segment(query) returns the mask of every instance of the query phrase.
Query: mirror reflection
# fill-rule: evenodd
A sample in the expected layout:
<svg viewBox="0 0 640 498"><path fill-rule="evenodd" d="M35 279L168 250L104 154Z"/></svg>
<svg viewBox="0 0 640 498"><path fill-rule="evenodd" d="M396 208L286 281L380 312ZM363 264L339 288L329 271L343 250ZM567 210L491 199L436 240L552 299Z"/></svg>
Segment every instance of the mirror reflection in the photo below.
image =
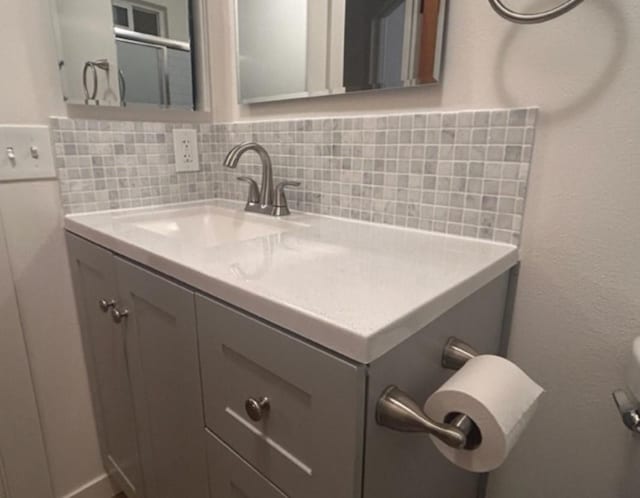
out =
<svg viewBox="0 0 640 498"><path fill-rule="evenodd" d="M55 0L59 61L65 101L90 105L125 106L132 104L143 104L162 107L196 109L191 2L187 0Z"/></svg>
<svg viewBox="0 0 640 498"><path fill-rule="evenodd" d="M378 89L408 87L437 82L440 71L446 0L269 0L236 0L237 53L238 57L238 90L240 103L261 102Z"/></svg>

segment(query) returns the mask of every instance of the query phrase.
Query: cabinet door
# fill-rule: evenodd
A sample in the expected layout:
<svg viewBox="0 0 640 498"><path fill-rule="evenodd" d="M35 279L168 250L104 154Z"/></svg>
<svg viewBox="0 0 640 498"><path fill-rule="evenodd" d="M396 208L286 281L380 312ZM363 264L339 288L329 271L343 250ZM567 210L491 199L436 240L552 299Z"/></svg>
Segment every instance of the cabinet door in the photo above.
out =
<svg viewBox="0 0 640 498"><path fill-rule="evenodd" d="M198 296L197 305L205 406L207 427L285 493L293 498L354 498L360 496L364 424L365 368L346 361L250 316L213 300ZM265 402L259 413L251 410L251 403Z"/></svg>
<svg viewBox="0 0 640 498"><path fill-rule="evenodd" d="M116 272L118 283L119 311L127 310L128 314L120 323L129 346L132 383L138 426L142 465L148 497L156 498L208 498L208 489L204 427L195 318L194 293L168 280L116 257Z"/></svg>
<svg viewBox="0 0 640 498"><path fill-rule="evenodd" d="M67 242L77 307L80 320L85 354L89 376L96 421L104 462L109 474L128 496L142 498L143 490L136 434L134 410L129 378L130 372L127 360L127 351L122 329L114 326L109 310L103 312L98 302L115 300L117 295L114 259L110 252L71 234L67 233Z"/></svg>
<svg viewBox="0 0 640 498"><path fill-rule="evenodd" d="M213 434L207 433L207 447L211 493L213 498L288 498L285 494L252 467L230 448Z"/></svg>

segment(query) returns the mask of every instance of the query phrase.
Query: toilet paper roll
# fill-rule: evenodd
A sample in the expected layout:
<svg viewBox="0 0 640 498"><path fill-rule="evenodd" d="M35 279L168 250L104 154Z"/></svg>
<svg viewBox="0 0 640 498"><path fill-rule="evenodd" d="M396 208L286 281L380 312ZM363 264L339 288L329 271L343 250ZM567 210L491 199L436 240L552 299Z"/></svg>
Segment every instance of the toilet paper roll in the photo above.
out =
<svg viewBox="0 0 640 498"><path fill-rule="evenodd" d="M627 384L629 389L638 401L640 401L640 336L634 340L632 347L632 351L630 360L627 369Z"/></svg>
<svg viewBox="0 0 640 498"><path fill-rule="evenodd" d="M495 469L503 463L534 413L539 397L545 391L532 380L518 367L504 358L490 355L481 355L470 360L432 395L426 402L424 408L426 414L438 421L444 421L446 416L452 413L462 413L468 415L479 428L482 438L480 444L474 449L454 449L432 436L432 440L440 452L455 465L473 472L487 472Z"/></svg>

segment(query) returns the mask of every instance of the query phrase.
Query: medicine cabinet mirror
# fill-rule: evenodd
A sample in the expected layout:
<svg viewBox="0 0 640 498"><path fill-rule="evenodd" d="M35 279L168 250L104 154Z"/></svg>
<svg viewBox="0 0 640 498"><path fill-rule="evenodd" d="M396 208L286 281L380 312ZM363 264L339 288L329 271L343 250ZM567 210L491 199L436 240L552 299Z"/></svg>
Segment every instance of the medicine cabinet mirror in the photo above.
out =
<svg viewBox="0 0 640 498"><path fill-rule="evenodd" d="M445 0L235 0L237 66L239 103L249 103L282 100L369 90L417 86L437 82L440 75L446 8Z"/></svg>
<svg viewBox="0 0 640 498"><path fill-rule="evenodd" d="M197 110L207 106L201 90L204 86L202 79L206 73L203 69L205 44L200 42L204 31L200 24L204 10L200 0L51 0L58 52L58 65L62 80L64 98L68 103L98 106L120 106L143 105L156 107Z"/></svg>

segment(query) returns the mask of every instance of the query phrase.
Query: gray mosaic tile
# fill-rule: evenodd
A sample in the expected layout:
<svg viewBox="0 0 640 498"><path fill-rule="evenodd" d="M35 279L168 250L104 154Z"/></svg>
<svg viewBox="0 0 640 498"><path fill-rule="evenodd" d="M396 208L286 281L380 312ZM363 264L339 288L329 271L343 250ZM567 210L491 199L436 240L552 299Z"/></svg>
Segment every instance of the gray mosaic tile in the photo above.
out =
<svg viewBox="0 0 640 498"><path fill-rule="evenodd" d="M246 185L235 179L240 174L260 177L261 169L257 155L250 153L243 156L237 172L222 167L223 157L236 143L255 141L263 145L272 157L275 180L299 180L303 185L288 192L290 206L297 210L518 244L534 139L537 109L527 108L325 118L208 124L125 122L53 119L51 127L64 209L69 213L215 198L246 200ZM197 128L201 171L196 173L176 173L172 131L177 128Z"/></svg>
<svg viewBox="0 0 640 498"><path fill-rule="evenodd" d="M531 154L535 132L536 109L487 110L368 117L307 119L282 122L250 122L209 125L214 152L216 195L229 199L246 200L246 186L235 180L239 172L259 177L261 170L257 156L249 153L243 157L238 171L224 170L221 165L224 155L235 145L244 141L257 141L268 150L273 159L275 180L299 180L302 186L287 193L292 209L462 235L518 244ZM343 131L325 135L315 131L329 128Z"/></svg>
<svg viewBox="0 0 640 498"><path fill-rule="evenodd" d="M136 207L211 198L214 190L213 182L212 163L205 160L209 145L203 141L203 135L199 134L199 149L202 168L198 173L176 173L172 134L172 130L178 128L197 128L197 125L185 123L153 123L58 119L50 120L63 206L66 212L83 212L108 209Z"/></svg>

